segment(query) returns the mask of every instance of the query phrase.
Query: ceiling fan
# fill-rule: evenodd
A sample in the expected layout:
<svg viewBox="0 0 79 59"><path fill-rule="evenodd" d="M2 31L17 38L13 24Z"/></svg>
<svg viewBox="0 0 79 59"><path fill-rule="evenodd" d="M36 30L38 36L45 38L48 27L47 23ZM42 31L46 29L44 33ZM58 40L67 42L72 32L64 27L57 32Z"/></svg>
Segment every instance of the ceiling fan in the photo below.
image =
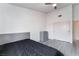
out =
<svg viewBox="0 0 79 59"><path fill-rule="evenodd" d="M55 3L45 3L45 5L49 6L53 6L56 11L57 8L57 4Z"/></svg>

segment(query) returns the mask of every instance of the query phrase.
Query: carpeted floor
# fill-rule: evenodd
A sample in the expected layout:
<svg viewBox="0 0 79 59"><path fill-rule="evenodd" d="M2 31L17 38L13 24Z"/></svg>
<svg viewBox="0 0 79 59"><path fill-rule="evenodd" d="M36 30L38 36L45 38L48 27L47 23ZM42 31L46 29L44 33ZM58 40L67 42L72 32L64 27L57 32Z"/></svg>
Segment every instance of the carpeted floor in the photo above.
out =
<svg viewBox="0 0 79 59"><path fill-rule="evenodd" d="M51 47L53 47L57 49L62 52L65 56L79 56L79 47L77 47L72 44L68 42L56 40L49 40L45 42L42 43Z"/></svg>

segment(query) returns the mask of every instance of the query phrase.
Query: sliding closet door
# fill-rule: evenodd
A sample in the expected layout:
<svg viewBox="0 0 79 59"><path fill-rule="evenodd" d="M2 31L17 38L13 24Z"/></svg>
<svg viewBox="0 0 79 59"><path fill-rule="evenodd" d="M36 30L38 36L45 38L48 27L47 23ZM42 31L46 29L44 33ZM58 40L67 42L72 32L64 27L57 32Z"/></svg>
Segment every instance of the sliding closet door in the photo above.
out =
<svg viewBox="0 0 79 59"><path fill-rule="evenodd" d="M54 39L61 40L61 41L72 42L69 40L72 40L71 35L71 26L70 28L71 24L70 22L57 22L53 24L53 35Z"/></svg>

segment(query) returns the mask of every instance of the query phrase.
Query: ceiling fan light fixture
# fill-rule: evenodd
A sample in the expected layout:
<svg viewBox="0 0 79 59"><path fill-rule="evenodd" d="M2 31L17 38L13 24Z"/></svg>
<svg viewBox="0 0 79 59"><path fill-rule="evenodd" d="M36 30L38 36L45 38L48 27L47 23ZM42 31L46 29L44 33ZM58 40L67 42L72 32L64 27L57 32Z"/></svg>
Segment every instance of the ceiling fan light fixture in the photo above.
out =
<svg viewBox="0 0 79 59"><path fill-rule="evenodd" d="M56 3L51 6L55 7L57 6L57 5Z"/></svg>
<svg viewBox="0 0 79 59"><path fill-rule="evenodd" d="M52 3L45 3L45 5L52 5Z"/></svg>

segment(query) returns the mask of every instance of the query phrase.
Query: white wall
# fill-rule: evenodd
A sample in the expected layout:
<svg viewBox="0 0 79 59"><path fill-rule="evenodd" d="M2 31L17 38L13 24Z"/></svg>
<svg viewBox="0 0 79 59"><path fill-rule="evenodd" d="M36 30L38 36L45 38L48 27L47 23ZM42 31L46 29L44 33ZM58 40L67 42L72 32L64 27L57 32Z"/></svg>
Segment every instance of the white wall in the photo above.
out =
<svg viewBox="0 0 79 59"><path fill-rule="evenodd" d="M15 6L16 5L4 4L0 4L0 34L9 33L14 33L27 32L31 32L31 39L38 41L39 41L39 32L43 30L44 30L45 24L45 14L43 14L43 13L28 9Z"/></svg>
<svg viewBox="0 0 79 59"><path fill-rule="evenodd" d="M66 7L62 9L58 10L55 11L47 14L47 15L43 13L36 11L25 8L14 6L16 5L4 4L0 4L0 34L11 33L15 33L26 32L30 32L31 34L31 39L36 40L34 41L39 41L40 39L40 38L39 34L40 36L39 32L44 30L48 30L49 34L49 39L55 39L54 36L56 37L58 35L54 35L53 27L52 27L54 23L65 22L65 23L68 22L66 23L70 22L70 25L69 23L70 26L66 25L67 26L69 26L67 28L71 29L69 33L67 30L68 35L66 37L65 34L63 40L62 37L58 37L58 40L67 41L68 42L72 42L72 34L71 36L72 32L71 34L72 28L71 30L72 25L71 25L72 17L72 6ZM57 15L61 14L64 16L60 18L57 17ZM63 28L63 27L64 26L60 27ZM46 19L47 17L47 21ZM60 31L59 33L61 33ZM1 38L0 40L1 42Z"/></svg>
<svg viewBox="0 0 79 59"><path fill-rule="evenodd" d="M70 42L72 43L72 5L71 5L67 7L65 7L63 8L52 12L47 14L47 27L46 28L49 33L49 39L55 39L63 41ZM59 18L58 15L62 14L61 15L63 16Z"/></svg>
<svg viewBox="0 0 79 59"><path fill-rule="evenodd" d="M75 5L73 7L74 11L73 9L74 15L74 19L72 20L77 21L79 21L79 4Z"/></svg>

